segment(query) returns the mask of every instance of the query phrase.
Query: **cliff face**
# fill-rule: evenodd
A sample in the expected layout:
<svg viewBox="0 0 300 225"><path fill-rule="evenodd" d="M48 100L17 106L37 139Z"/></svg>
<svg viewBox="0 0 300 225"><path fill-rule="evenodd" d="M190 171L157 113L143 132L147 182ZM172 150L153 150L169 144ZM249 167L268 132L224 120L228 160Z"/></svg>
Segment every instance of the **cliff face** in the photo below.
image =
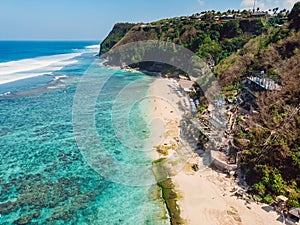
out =
<svg viewBox="0 0 300 225"><path fill-rule="evenodd" d="M161 35L161 31L160 26L150 25L140 24L134 26L121 38L119 42L114 45L113 48L115 48L122 45L137 41L154 40L158 40L160 35Z"/></svg>
<svg viewBox="0 0 300 225"><path fill-rule="evenodd" d="M118 23L116 24L115 24L112 30L102 43L101 42L100 48L100 52L99 54L101 55L107 52L124 37L124 36L134 25L135 24L127 23Z"/></svg>
<svg viewBox="0 0 300 225"><path fill-rule="evenodd" d="M204 60L211 59L217 63L239 49L253 37L260 34L265 30L263 20L261 19L237 19L225 21L217 21L213 20L207 21L202 21L190 19L183 19L173 18L155 22L148 24L116 24L111 32L101 45L100 55L108 52L109 50L131 42L147 40L157 40L169 42L184 46L195 53Z"/></svg>

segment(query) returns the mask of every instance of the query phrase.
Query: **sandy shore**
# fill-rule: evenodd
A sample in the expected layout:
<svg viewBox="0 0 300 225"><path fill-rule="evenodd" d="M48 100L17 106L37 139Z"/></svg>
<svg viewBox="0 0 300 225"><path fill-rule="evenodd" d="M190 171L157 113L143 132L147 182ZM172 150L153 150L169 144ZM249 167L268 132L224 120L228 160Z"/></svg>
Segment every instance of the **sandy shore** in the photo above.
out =
<svg viewBox="0 0 300 225"><path fill-rule="evenodd" d="M188 106L182 97L179 96L179 92L176 91L177 86L175 81L170 79L158 78L152 84L149 89L149 93L152 105L151 113L149 114L153 121L151 126L153 145L157 147L162 146L172 149L178 147L178 142L180 134L180 130L179 126L184 114L183 110L180 110L181 106L187 108ZM161 153L158 157L157 158L161 157Z"/></svg>
<svg viewBox="0 0 300 225"><path fill-rule="evenodd" d="M210 225L278 225L282 223L278 221L279 217L269 206L255 203L247 202L234 196L230 191L234 188L240 188L236 185L235 181L229 178L225 178L225 174L220 174L209 168L204 168L198 172L191 175L183 172L172 178L176 185L178 190L182 193L182 197L179 201L181 212L181 216L187 220L189 224L197 225L201 224Z"/></svg>
<svg viewBox="0 0 300 225"><path fill-rule="evenodd" d="M271 225L283 224L278 221L279 216L266 205L259 204L239 199L232 193L233 188L240 189L232 178L226 178L224 174L219 173L203 165L203 159L196 154L192 154L186 162L184 167L180 169L180 173L175 173L172 179L180 196L178 203L181 210L181 217L186 220L187 224L200 225ZM153 107L151 116L155 118L152 123L153 143L154 146L160 146L157 158L165 157L165 149L168 153L168 158L176 154L181 143L180 136L180 121L184 115L184 108L188 109L188 100L177 91L176 84L173 80L158 78L151 86L149 90ZM200 170L197 172L192 171L190 162L198 163Z"/></svg>

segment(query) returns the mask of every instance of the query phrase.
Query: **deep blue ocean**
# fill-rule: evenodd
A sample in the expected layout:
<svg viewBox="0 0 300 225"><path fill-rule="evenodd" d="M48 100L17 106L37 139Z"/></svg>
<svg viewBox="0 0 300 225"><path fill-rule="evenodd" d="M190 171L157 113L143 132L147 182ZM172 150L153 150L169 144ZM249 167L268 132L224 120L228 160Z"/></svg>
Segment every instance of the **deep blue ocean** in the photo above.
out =
<svg viewBox="0 0 300 225"><path fill-rule="evenodd" d="M136 143L134 151L118 137L120 128L115 122L127 120L135 133L134 138L145 139L149 137L147 122L143 120L138 104L133 104L130 115L122 112L122 104L126 104L124 100L117 102L124 90L129 90L127 99L146 96L152 78L140 73L133 73L104 67L96 56L99 51L99 42L62 42L0 41L0 224L95 224L99 225L122 224L170 224L157 184L143 185L154 178L147 173L143 179L128 174L128 170L122 169L123 165L139 166L144 165L151 166L154 157L151 152L139 151L140 146ZM94 122L98 140L94 139L87 128L80 123L80 129L87 131L85 136L78 137L78 127L74 127L74 118L78 118L78 109L86 107L90 95L95 92L89 88L95 85L94 78L102 87L90 112L90 116ZM81 95L79 106L73 107L77 93ZM120 162L118 166L105 158L106 153L114 160ZM91 85L83 85L80 93L77 86L85 82ZM130 135L126 142L131 142ZM84 146L83 150L78 146Z"/></svg>

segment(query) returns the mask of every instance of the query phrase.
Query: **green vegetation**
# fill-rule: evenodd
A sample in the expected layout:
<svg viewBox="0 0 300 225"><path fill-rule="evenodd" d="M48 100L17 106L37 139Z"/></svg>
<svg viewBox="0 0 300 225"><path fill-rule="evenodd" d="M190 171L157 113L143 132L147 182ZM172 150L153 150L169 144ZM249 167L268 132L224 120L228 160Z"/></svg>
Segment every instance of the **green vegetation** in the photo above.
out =
<svg viewBox="0 0 300 225"><path fill-rule="evenodd" d="M105 53L109 51L114 45L118 43L121 39L134 25L135 24L127 23L118 23L114 25L113 29L103 42L102 41L101 46L100 55Z"/></svg>
<svg viewBox="0 0 300 225"><path fill-rule="evenodd" d="M239 93L240 95L241 89L241 84L239 83L234 83L236 84L229 85L224 87L222 91L223 95L223 97L227 99L233 103L236 103L237 101L237 97Z"/></svg>
<svg viewBox="0 0 300 225"><path fill-rule="evenodd" d="M197 108L197 112L201 114L203 114L208 108L208 104L206 103L207 104L199 105Z"/></svg>
<svg viewBox="0 0 300 225"><path fill-rule="evenodd" d="M284 59L292 58L297 52L300 46L299 37L300 37L299 33L288 29L286 25L282 27L272 27L265 33L251 40L241 49L224 60L214 68L214 71L220 79L222 86L228 86L238 82L245 76L253 73L257 71L263 71L271 77L278 80L280 77L281 72L283 72L280 62Z"/></svg>
<svg viewBox="0 0 300 225"><path fill-rule="evenodd" d="M239 116L238 118L237 116L236 123L238 126L242 121L243 123L243 119Z"/></svg>
<svg viewBox="0 0 300 225"><path fill-rule="evenodd" d="M289 21L291 22L290 24L290 28L295 28L293 29L299 30L300 26L300 2L296 2L291 12L288 17Z"/></svg>
<svg viewBox="0 0 300 225"><path fill-rule="evenodd" d="M214 61L216 64L233 53L244 46L251 38L260 34L265 30L265 23L264 19L237 19L222 21L214 21L216 20L206 21L193 20L190 18L175 18L162 20L149 24L139 24L135 25L131 24L116 24L111 32L101 45L101 50L100 55L107 52L111 48L120 46L134 41L153 40L159 40L173 43L181 45L189 49L194 52L205 61L209 59Z"/></svg>
<svg viewBox="0 0 300 225"><path fill-rule="evenodd" d="M205 61L213 62L213 73L205 73L199 67L197 73L208 75L200 77L197 81L202 88L209 86L216 75L223 90L222 95L237 109L243 93L251 96L251 100L245 100L245 104L255 109L255 113L244 116L242 111L237 110L237 116L234 133L234 153L239 152L241 169L257 198L268 203L272 203L277 195L284 195L288 197L290 206L300 206L300 115L299 111L300 97L300 81L299 77L300 71L300 15L300 2L297 2L289 15L283 10L267 21L263 18L244 18L251 15L250 11L235 12L229 11L225 13L210 11L202 15L196 14L190 17L181 17L161 20L148 24L118 24L103 43L101 53L105 53L110 49L135 41L150 40L161 40L181 45L191 50ZM270 78L280 85L282 89L275 91L253 91L244 86L247 76L259 74L263 70L265 78ZM170 214L175 216L174 223L182 220L176 215L179 215L175 200L177 196L172 192L172 184L168 181L158 184L165 188L163 192ZM133 61L137 62L134 66L142 69L152 64L148 62L142 64L138 62L147 51L151 51L151 46L143 46L143 49L135 50ZM208 106L201 90L189 95L194 99L200 100L198 111L202 114ZM222 16L231 14L241 15L242 18L235 18L228 20L214 20L215 16ZM118 63L125 59L118 55L112 61ZM174 68L169 67L166 73L172 75ZM166 153L168 149L158 148L162 155ZM199 140L204 141L206 136L200 135ZM157 169L157 174L163 174L162 170ZM274 12L279 11L275 7Z"/></svg>
<svg viewBox="0 0 300 225"><path fill-rule="evenodd" d="M200 133L198 139L198 140L204 144L208 142L209 140L200 130Z"/></svg>
<svg viewBox="0 0 300 225"><path fill-rule="evenodd" d="M264 71L264 77L271 78L283 86L277 91L266 91L256 92L253 102L248 102L248 104L257 105L257 113L253 113L242 119L238 116L236 120L236 127L234 131L234 142L235 146L240 153L240 166L246 176L247 183L252 186L253 194L257 195L259 199L268 203L272 203L277 195L284 195L289 198L288 205L300 207L300 115L299 110L300 98L300 81L299 77L300 71L300 33L295 26L295 22L299 19L299 3L297 3L293 9L289 18L290 22L284 24L278 27L270 27L266 32L259 36L250 40L244 47L219 63L214 69L223 88L223 92L226 98L231 98L240 96L239 91L245 91L239 89L239 84L244 82L246 77L258 71Z"/></svg>
<svg viewBox="0 0 300 225"><path fill-rule="evenodd" d="M169 178L163 181L159 182L158 181L158 186L160 186L162 190L163 199L165 200L168 211L171 218L170 217L171 223L172 225L176 225L185 224L185 222L180 216L180 210L177 204L178 196L175 190L175 187L171 179L172 178Z"/></svg>

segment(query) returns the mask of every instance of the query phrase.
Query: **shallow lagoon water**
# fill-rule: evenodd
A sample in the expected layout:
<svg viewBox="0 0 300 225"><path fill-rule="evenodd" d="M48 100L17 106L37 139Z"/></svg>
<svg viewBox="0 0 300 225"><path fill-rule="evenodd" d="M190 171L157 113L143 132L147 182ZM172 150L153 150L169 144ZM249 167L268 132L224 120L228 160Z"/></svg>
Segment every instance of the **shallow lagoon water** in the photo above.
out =
<svg viewBox="0 0 300 225"><path fill-rule="evenodd" d="M77 85L81 78L95 60L93 51L83 48L81 55L76 58L77 63L67 65L63 68L46 75L2 85L0 85L0 94L11 92L0 97L0 184L0 224L11 224L18 220L28 221L28 224L169 224L164 205L160 197L160 193L156 185L135 187L113 182L104 178L93 169L85 159L78 148L73 132L72 115L73 100ZM132 164L149 163L153 160L150 152L131 151L116 138L111 119L111 110L119 91L136 80L145 81L145 86L141 86L139 93L147 93L147 86L152 82L151 78L139 73L133 73L111 70L98 66L99 76L111 76L98 98L95 110L95 118L97 131L107 151L117 160ZM124 117L129 119L131 125L139 138L145 138L149 135L145 121L141 118L138 104L132 108L132 114ZM69 76L54 83L52 76L64 76Z"/></svg>

